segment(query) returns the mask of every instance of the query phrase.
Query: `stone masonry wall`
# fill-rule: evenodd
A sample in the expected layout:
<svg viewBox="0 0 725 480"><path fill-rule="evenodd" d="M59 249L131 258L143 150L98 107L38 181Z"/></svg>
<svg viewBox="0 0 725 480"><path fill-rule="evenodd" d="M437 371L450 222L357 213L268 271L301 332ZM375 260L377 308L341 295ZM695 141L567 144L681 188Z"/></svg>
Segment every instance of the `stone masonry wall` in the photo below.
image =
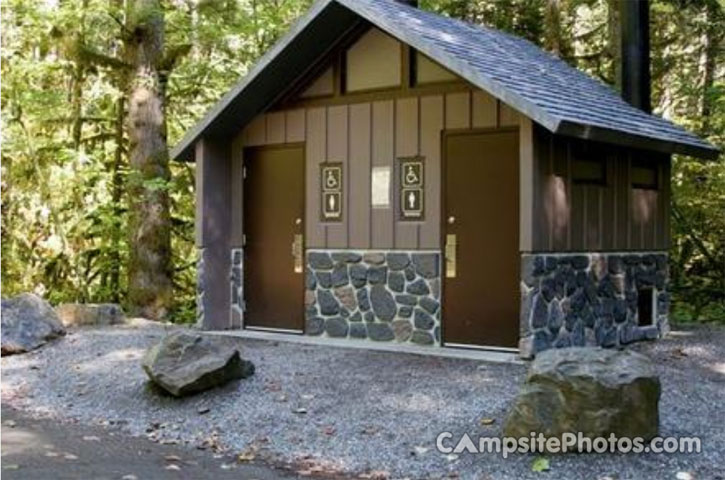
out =
<svg viewBox="0 0 725 480"><path fill-rule="evenodd" d="M439 252L363 251L311 251L306 254L305 302L307 335L419 344L424 345L440 345L440 266L441 256Z"/></svg>
<svg viewBox="0 0 725 480"><path fill-rule="evenodd" d="M662 252L643 252L639 253L531 254L521 255L521 327L520 356L530 358L542 350L572 346L593 346L616 347L640 340L657 338L668 331L669 294L667 290L668 276L668 256ZM653 325L640 327L638 315L638 289L654 286L656 298Z"/></svg>
<svg viewBox="0 0 725 480"><path fill-rule="evenodd" d="M231 299L231 316L232 328L241 328L243 316L244 308L243 281L243 250L240 248L235 248L231 250L231 268L230 277Z"/></svg>
<svg viewBox="0 0 725 480"><path fill-rule="evenodd" d="M197 277L196 300L196 325L199 329L203 327L204 311L204 249L200 247L197 251L197 263L196 267Z"/></svg>

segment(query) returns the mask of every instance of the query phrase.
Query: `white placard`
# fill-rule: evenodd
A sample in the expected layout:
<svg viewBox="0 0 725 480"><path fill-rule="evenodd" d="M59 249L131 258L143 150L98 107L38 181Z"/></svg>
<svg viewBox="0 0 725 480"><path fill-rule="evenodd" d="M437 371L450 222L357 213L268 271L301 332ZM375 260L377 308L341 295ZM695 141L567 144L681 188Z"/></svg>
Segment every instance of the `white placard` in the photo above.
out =
<svg viewBox="0 0 725 480"><path fill-rule="evenodd" d="M390 207L390 191L391 169L390 167L372 167L371 192L371 199L372 207L377 208L386 208Z"/></svg>

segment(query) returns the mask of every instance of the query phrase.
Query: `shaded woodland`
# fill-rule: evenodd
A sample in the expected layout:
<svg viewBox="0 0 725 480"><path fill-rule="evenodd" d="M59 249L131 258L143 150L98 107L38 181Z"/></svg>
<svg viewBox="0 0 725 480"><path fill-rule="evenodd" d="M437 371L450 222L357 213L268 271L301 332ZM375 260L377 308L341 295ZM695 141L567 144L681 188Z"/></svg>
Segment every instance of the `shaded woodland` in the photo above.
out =
<svg viewBox="0 0 725 480"><path fill-rule="evenodd" d="M119 302L132 314L189 323L195 317L194 164L170 162L168 149L226 92L311 4L311 0L6 0L2 6L2 264L3 296L27 290L43 294L52 302ZM725 3L721 0L651 0L652 84L654 110L725 148ZM673 168L673 240L671 259L674 321L725 321L725 155L713 163L676 155ZM615 88L619 61L617 0L423 0L420 7L521 35Z"/></svg>

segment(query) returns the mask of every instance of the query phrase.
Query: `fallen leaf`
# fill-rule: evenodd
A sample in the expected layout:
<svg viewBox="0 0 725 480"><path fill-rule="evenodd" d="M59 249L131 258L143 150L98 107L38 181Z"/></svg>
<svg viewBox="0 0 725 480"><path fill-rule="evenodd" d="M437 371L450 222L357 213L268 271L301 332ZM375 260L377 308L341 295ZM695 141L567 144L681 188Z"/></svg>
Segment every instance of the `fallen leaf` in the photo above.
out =
<svg viewBox="0 0 725 480"><path fill-rule="evenodd" d="M7 421L3 422L5 426L10 427L8 428L13 428L16 426L16 422L12 420L5 420Z"/></svg>
<svg viewBox="0 0 725 480"><path fill-rule="evenodd" d="M225 463L220 466L222 470L230 470L236 468L235 465L231 464L227 464Z"/></svg>
<svg viewBox="0 0 725 480"><path fill-rule="evenodd" d="M176 455L167 455L164 457L166 461L171 462L179 462L182 460L181 457L180 457Z"/></svg>
<svg viewBox="0 0 725 480"><path fill-rule="evenodd" d="M129 475L124 475L122 478L122 480L138 480L138 478L137 476L132 474L127 474Z"/></svg>
<svg viewBox="0 0 725 480"><path fill-rule="evenodd" d="M49 451L45 453L46 458L47 457L57 457L60 455L56 452L52 451Z"/></svg>
<svg viewBox="0 0 725 480"><path fill-rule="evenodd" d="M550 464L548 459L544 457L537 457L532 464L531 470L534 472L542 472L550 470Z"/></svg>
<svg viewBox="0 0 725 480"><path fill-rule="evenodd" d="M450 462L457 460L459 457L459 455L455 454L447 454L445 458Z"/></svg>
<svg viewBox="0 0 725 480"><path fill-rule="evenodd" d="M96 442L100 441L100 438L96 436L84 436L82 439L85 441L94 441Z"/></svg>
<svg viewBox="0 0 725 480"><path fill-rule="evenodd" d="M166 470L175 471L179 471L181 470L180 466L179 466L175 464L170 464L165 467Z"/></svg>
<svg viewBox="0 0 725 480"><path fill-rule="evenodd" d="M493 418L489 418L485 417L480 420L480 424L483 425L491 425L495 423L495 419Z"/></svg>
<svg viewBox="0 0 725 480"><path fill-rule="evenodd" d="M197 409L197 413L201 415L211 412L209 407L201 407Z"/></svg>
<svg viewBox="0 0 725 480"><path fill-rule="evenodd" d="M310 400L314 399L315 396L312 394L304 394L300 397L304 400Z"/></svg>
<svg viewBox="0 0 725 480"><path fill-rule="evenodd" d="M5 464L1 466L3 470L17 470L21 467L17 464Z"/></svg>
<svg viewBox="0 0 725 480"><path fill-rule="evenodd" d="M419 446L415 446L414 449L414 454L419 456L425 454L429 449L430 448Z"/></svg>
<svg viewBox="0 0 725 480"><path fill-rule="evenodd" d="M256 457L256 449L252 448L247 448L237 456L237 461L241 463L253 461Z"/></svg>
<svg viewBox="0 0 725 480"><path fill-rule="evenodd" d="M303 407L299 407L292 410L293 413L300 414L305 414L307 413L307 409Z"/></svg>
<svg viewBox="0 0 725 480"><path fill-rule="evenodd" d="M696 478L695 477L692 473L684 471L679 471L676 475L677 480L693 480Z"/></svg>
<svg viewBox="0 0 725 480"><path fill-rule="evenodd" d="M78 458L79 457L75 455L70 453L65 453L64 455L64 459L69 460L77 460Z"/></svg>

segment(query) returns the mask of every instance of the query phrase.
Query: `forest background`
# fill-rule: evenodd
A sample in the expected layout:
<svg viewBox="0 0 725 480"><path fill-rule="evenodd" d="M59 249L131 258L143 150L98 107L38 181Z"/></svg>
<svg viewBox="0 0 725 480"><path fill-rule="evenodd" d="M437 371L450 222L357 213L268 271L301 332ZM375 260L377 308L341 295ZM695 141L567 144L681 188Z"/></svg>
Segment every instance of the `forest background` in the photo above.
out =
<svg viewBox="0 0 725 480"><path fill-rule="evenodd" d="M33 290L54 302L118 302L131 313L183 323L195 319L194 164L169 161L168 150L254 63L313 2L309 0L3 0L1 29L2 121L2 296ZM650 0L653 111L682 125L725 150L725 0ZM671 251L672 320L725 323L725 155L715 163L675 155L673 171L673 239ZM421 0L421 8L500 29L523 36L616 89L619 60L618 0Z"/></svg>

